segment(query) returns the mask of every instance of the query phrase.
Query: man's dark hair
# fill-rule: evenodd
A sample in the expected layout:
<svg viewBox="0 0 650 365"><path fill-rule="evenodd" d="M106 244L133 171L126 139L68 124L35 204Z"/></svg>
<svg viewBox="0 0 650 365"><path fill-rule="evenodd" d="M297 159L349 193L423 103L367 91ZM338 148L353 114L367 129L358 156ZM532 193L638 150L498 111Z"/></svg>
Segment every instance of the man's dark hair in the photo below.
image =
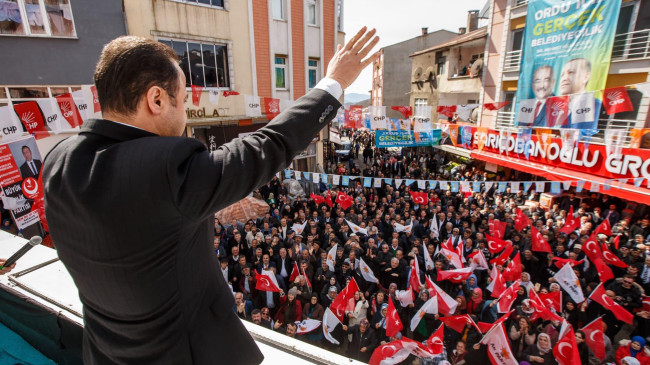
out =
<svg viewBox="0 0 650 365"><path fill-rule="evenodd" d="M23 145L21 149L21 151L25 151L23 150L26 149L30 150L31 153L31 148L29 146L25 145Z"/></svg>
<svg viewBox="0 0 650 365"><path fill-rule="evenodd" d="M251 315L254 315L261 314L261 313L260 309L254 309L253 311L252 309Z"/></svg>
<svg viewBox="0 0 650 365"><path fill-rule="evenodd" d="M104 112L113 112L124 115L129 115L135 113L141 97L153 86L158 86L165 90L172 100L172 106L176 103L174 98L178 91L178 83L180 74L174 64L179 61L176 52L168 46L156 41L134 36L122 36L105 45L95 70L94 79L100 104Z"/></svg>

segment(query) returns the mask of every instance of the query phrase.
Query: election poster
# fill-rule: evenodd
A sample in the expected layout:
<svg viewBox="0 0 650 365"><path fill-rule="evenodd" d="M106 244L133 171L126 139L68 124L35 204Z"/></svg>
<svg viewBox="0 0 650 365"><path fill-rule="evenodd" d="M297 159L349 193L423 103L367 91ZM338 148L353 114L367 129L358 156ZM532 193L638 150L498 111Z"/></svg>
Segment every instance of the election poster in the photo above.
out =
<svg viewBox="0 0 650 365"><path fill-rule="evenodd" d="M602 91L605 87L609 68L617 21L622 0L530 0L528 7L522 49L522 59L516 98L516 125L524 127L569 128L587 129L596 128L602 102Z"/></svg>
<svg viewBox="0 0 650 365"><path fill-rule="evenodd" d="M4 208L10 211L15 224L25 237L36 235L43 236L43 228L47 230L44 211L42 173L43 161L33 136L27 137L0 144L0 185L2 192L2 200Z"/></svg>
<svg viewBox="0 0 650 365"><path fill-rule="evenodd" d="M434 129L428 133L422 132L416 132L409 130L392 131L380 130L376 131L375 139L376 147L381 148L408 147L418 147L438 145L441 135L440 130Z"/></svg>

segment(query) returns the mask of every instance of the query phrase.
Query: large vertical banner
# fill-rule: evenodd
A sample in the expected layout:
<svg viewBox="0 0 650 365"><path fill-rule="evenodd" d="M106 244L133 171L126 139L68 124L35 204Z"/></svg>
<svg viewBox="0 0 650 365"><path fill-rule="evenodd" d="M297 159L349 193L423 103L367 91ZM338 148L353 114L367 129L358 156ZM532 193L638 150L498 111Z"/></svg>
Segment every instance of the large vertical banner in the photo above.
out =
<svg viewBox="0 0 650 365"><path fill-rule="evenodd" d="M601 105L602 94L601 90L605 88L621 0L530 0L528 7L522 51L523 52L517 92L516 124L525 127L578 128L596 128Z"/></svg>
<svg viewBox="0 0 650 365"><path fill-rule="evenodd" d="M15 223L18 229L23 230L42 222L45 229L47 229L44 213L43 186L41 175L42 171L42 158L33 136L0 144L0 184L3 196L2 200L6 209L10 210Z"/></svg>

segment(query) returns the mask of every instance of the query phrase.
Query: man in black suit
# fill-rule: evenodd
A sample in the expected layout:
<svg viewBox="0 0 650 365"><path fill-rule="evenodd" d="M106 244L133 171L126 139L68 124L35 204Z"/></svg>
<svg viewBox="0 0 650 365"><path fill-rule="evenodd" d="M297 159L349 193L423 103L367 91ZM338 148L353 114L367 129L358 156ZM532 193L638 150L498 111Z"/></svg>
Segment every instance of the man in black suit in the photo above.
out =
<svg viewBox="0 0 650 365"><path fill-rule="evenodd" d="M32 154L31 148L25 145L22 148L22 153L25 159L25 163L20 166L21 177L22 176L24 180L25 178L32 177L38 180L42 164L40 160L34 160Z"/></svg>
<svg viewBox="0 0 650 365"><path fill-rule="evenodd" d="M236 139L211 152L197 139L181 137L186 127L186 82L175 52L168 46L148 39L130 36L118 38L104 47L94 77L105 120L88 120L78 134L60 143L51 150L44 165L46 212L52 237L61 260L65 264L77 286L84 309L83 359L85 364L213 364L220 361L235 364L258 364L264 359L253 339L232 310L235 301L221 273L213 247L214 213L244 197L268 181L289 163L335 115L341 105L337 100L343 89L353 82L363 68L372 62L374 55L364 60L379 39L364 28L344 47L339 47L328 67L328 74L314 89L264 127L242 140Z"/></svg>

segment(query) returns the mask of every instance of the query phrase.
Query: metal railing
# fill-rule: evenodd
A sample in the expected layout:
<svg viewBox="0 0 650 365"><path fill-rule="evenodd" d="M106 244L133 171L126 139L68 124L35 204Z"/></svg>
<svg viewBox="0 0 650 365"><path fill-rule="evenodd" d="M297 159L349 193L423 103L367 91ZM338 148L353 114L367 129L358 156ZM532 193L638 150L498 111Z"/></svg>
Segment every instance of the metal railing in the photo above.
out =
<svg viewBox="0 0 650 365"><path fill-rule="evenodd" d="M528 4L529 0L514 0L514 6L519 6Z"/></svg>
<svg viewBox="0 0 650 365"><path fill-rule="evenodd" d="M505 72L514 71L519 71L520 67L522 53L520 49L516 51L511 51L506 53L505 58L504 67L503 71Z"/></svg>
<svg viewBox="0 0 650 365"><path fill-rule="evenodd" d="M592 137L590 143L599 144L604 144L605 130L608 129L621 129L625 131L624 138L625 146L628 146L631 138L629 133L630 129L635 128L638 122L637 120L609 119L599 119L597 126L599 132ZM513 112L498 111L496 119L496 130L508 130L514 132L518 131L515 125L515 113Z"/></svg>
<svg viewBox="0 0 650 365"><path fill-rule="evenodd" d="M631 59L637 59L650 58L650 29L641 30L622 34L617 34L614 39L612 54L612 60Z"/></svg>

